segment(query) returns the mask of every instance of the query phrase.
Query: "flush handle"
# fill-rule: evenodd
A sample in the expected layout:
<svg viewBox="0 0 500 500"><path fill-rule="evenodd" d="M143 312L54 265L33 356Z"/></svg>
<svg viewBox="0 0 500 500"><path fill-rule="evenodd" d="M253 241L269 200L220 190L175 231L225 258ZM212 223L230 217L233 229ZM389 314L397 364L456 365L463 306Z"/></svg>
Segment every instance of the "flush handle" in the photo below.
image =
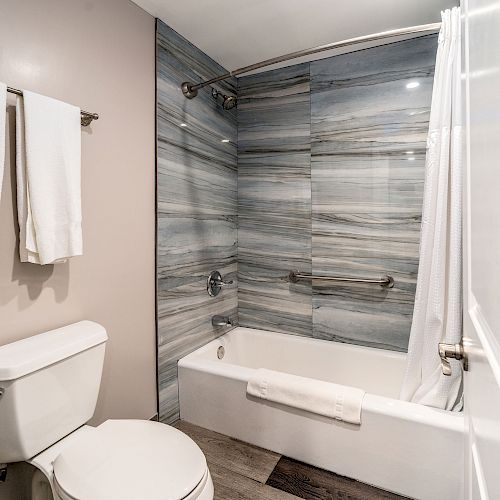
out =
<svg viewBox="0 0 500 500"><path fill-rule="evenodd" d="M464 370L467 371L468 367L467 360L462 343L452 344L442 343L438 343L438 351L441 362L442 369L442 373L446 376L450 376L452 373L451 365L449 359L454 359L462 361Z"/></svg>

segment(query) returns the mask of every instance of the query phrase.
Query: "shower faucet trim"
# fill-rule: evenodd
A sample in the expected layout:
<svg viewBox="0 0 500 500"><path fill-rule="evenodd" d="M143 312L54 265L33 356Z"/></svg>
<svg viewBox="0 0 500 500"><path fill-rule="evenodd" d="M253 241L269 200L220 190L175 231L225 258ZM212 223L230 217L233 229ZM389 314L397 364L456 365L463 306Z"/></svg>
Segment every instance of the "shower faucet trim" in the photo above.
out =
<svg viewBox="0 0 500 500"><path fill-rule="evenodd" d="M233 280L228 281L224 281L219 271L212 271L209 275L207 279L207 291L208 295L212 297L216 297L220 292L222 287L234 284L233 283Z"/></svg>

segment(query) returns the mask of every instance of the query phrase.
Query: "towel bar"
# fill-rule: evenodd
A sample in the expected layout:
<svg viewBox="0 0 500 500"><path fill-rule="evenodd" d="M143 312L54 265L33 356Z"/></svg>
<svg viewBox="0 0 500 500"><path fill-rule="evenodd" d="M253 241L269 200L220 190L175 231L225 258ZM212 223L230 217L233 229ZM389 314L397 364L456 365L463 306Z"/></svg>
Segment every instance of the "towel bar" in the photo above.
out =
<svg viewBox="0 0 500 500"><path fill-rule="evenodd" d="M96 113L93 113L81 110L81 125L84 126L88 126L93 120L97 120L100 116ZM7 92L22 96L23 94L21 90L10 87L7 87Z"/></svg>

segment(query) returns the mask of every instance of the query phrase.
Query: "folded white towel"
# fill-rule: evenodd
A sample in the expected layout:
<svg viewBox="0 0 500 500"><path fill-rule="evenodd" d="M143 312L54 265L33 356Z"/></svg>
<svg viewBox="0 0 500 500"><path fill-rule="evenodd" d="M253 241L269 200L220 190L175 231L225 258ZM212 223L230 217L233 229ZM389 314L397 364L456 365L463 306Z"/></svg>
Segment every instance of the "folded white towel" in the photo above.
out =
<svg viewBox="0 0 500 500"><path fill-rule="evenodd" d="M7 87L5 83L0 82L0 200L1 198L2 188L4 175L5 159L5 147L6 125L6 111L7 91Z"/></svg>
<svg viewBox="0 0 500 500"><path fill-rule="evenodd" d="M247 387L247 394L252 396L315 413L335 419L355 424L361 424L361 410L362 402L365 392L360 389L293 375L265 369L258 369L248 382Z"/></svg>
<svg viewBox="0 0 500 500"><path fill-rule="evenodd" d="M23 90L23 97L17 97L16 120L16 156L18 217L20 229L20 258L22 262L30 262L40 264L50 264L64 261L71 256L82 255L81 209L81 145L80 112L79 108L54 99Z"/></svg>

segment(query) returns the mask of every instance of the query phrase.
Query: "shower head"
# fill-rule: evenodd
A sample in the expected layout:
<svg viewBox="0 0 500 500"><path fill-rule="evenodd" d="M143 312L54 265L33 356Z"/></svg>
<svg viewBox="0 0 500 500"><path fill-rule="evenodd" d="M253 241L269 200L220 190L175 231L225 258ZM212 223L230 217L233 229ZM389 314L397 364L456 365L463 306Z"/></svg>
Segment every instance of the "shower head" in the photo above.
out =
<svg viewBox="0 0 500 500"><path fill-rule="evenodd" d="M225 96L224 94L223 99L223 108L227 110L231 109L235 107L237 103L237 100L235 96Z"/></svg>
<svg viewBox="0 0 500 500"><path fill-rule="evenodd" d="M212 97L217 101L221 101L223 109L228 110L232 109L233 108L237 105L237 100L236 96L228 96L215 89L212 89Z"/></svg>

